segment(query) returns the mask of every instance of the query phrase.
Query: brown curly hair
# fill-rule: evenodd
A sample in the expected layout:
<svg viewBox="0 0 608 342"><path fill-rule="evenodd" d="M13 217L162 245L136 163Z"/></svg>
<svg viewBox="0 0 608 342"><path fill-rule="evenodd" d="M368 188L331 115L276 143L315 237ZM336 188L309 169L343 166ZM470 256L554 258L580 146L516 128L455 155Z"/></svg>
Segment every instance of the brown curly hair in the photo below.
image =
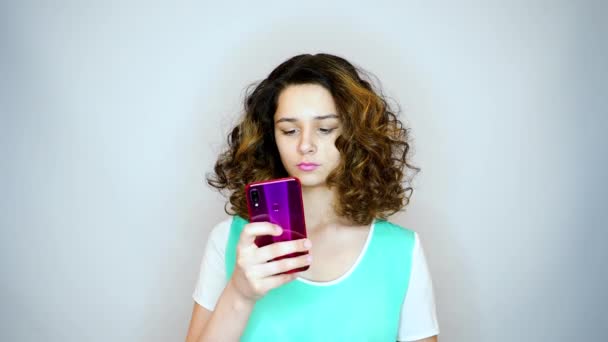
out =
<svg viewBox="0 0 608 342"><path fill-rule="evenodd" d="M395 111L391 109L381 91L376 91L369 81L362 79L361 75L368 76L366 72L340 57L323 53L313 55L305 54L295 56L276 67L267 78L257 84L252 84L247 90L244 103L244 117L228 136L228 147L219 157L214 168L214 173L207 175L207 183L220 191L226 190L230 193L229 200L233 213L225 209L226 213L248 218L248 214L244 188L250 182L287 177L287 172L282 163L274 138L274 117L280 92L289 85L312 84L321 85L332 94L343 127L341 135L334 142L341 156L340 165L327 176L326 185L336 188L338 201L333 205L336 213L359 225L369 225L374 218L384 219L403 209L409 204L413 189L410 185L411 179L420 169L411 165L409 158L409 129L404 128ZM414 171L410 177L408 170Z"/></svg>

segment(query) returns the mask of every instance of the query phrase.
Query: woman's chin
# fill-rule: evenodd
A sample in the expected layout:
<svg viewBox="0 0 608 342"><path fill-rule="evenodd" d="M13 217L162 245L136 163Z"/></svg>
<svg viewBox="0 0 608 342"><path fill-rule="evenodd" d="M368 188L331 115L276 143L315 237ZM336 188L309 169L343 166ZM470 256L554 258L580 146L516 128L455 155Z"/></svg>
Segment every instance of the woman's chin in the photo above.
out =
<svg viewBox="0 0 608 342"><path fill-rule="evenodd" d="M326 184L325 179L322 178L317 175L296 175L296 176L300 181L301 184L303 188L309 188L322 187L326 186Z"/></svg>

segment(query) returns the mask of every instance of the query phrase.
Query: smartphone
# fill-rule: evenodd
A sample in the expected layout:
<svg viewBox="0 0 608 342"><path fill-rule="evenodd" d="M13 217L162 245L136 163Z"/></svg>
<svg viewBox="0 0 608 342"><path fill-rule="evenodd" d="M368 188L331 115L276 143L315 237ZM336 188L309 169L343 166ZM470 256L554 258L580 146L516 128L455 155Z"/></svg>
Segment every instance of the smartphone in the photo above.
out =
<svg viewBox="0 0 608 342"><path fill-rule="evenodd" d="M283 229L282 234L278 236L266 235L256 237L255 242L258 247L265 246L276 242L303 239L307 237L302 196L301 184L298 178L292 177L275 179L247 184L245 189L250 222L269 222L278 225ZM295 252L269 260L271 261L308 254L308 252ZM299 272L307 270L310 266L305 266L283 273L290 273Z"/></svg>

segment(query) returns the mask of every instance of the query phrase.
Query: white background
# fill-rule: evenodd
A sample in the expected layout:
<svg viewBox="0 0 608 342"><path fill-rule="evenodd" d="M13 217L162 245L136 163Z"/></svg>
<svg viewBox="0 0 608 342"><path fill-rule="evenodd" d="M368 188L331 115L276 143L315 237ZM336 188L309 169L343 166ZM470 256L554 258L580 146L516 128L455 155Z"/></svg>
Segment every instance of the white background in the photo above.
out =
<svg viewBox="0 0 608 342"><path fill-rule="evenodd" d="M201 2L96 1L17 1L0 5L1 72L0 173L1 274L0 341L180 341L185 337L192 305L191 296L209 229L224 218L223 201L204 181L239 114L246 85L263 78L281 62L298 53L328 52L342 56L378 76L386 94L402 105L402 118L413 131L416 166L421 166L411 207L391 220L420 232L434 280L442 341L576 341L605 339L608 321L605 193L607 108L606 101L606 6L600 3L564 1L375 2L362 5L324 1L213 4Z"/></svg>

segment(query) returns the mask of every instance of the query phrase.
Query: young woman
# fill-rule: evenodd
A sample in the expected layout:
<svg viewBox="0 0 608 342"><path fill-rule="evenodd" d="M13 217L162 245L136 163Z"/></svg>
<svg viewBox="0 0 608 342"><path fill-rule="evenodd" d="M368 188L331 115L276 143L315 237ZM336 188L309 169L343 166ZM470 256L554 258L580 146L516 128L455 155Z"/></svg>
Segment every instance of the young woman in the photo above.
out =
<svg viewBox="0 0 608 342"><path fill-rule="evenodd" d="M362 78L363 72L341 57L326 54L297 55L281 64L253 89L245 99L244 118L229 134L227 150L219 157L208 183L218 189L230 192L230 217L215 226L210 233L202 263L199 280L193 295L195 301L187 341L435 341L439 332L436 315L432 283L418 235L413 231L388 222L385 218L406 207L411 195L410 172L420 170L410 164L408 133L381 94ZM301 181L308 238L257 247L253 240L259 235L280 235L281 227L268 223L249 223L244 187L250 182L295 176ZM308 250L308 255L268 262L276 257ZM305 271L293 274L280 274L307 265L311 266Z"/></svg>

